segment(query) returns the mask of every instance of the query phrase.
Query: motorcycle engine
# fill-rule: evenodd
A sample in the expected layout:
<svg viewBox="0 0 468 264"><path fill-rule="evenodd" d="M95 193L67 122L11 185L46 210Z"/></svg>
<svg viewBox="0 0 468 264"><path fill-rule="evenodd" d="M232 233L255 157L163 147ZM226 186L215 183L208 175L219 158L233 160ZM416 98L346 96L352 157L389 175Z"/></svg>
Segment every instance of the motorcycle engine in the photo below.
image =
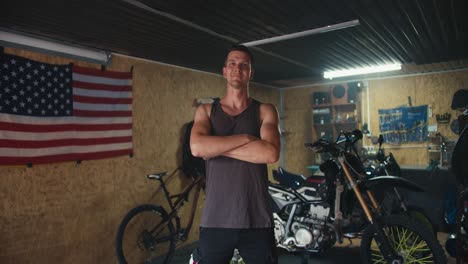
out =
<svg viewBox="0 0 468 264"><path fill-rule="evenodd" d="M304 250L313 251L319 251L326 245L333 245L335 242L335 233L332 226L328 222L330 208L320 205L303 205L303 207L297 209L290 226L290 232L286 232L287 219L275 218L275 236L278 246L282 247L290 251Z"/></svg>

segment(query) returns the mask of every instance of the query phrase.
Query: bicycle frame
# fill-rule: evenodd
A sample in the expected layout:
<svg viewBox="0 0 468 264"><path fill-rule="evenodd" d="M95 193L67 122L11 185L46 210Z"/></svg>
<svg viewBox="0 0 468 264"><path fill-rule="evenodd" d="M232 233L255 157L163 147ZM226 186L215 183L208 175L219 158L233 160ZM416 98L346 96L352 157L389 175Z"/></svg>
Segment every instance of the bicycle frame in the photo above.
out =
<svg viewBox="0 0 468 264"><path fill-rule="evenodd" d="M167 222L172 221L173 218L175 218L175 233L169 235L171 236L176 235L177 240L185 240L187 237L192 227L197 206L198 202L199 195L205 179L205 177L201 176L192 181L192 183L185 187L183 191L177 194L171 195L167 189L166 185L163 180L162 177L157 179L160 181L160 185L163 190L166 199L171 209L167 216L166 220L160 223L151 230L150 233L155 234L157 230ZM179 209L188 201L188 197L193 188L195 188L194 200L192 206L189 217L189 221L185 229L181 229L180 218L178 214ZM176 169L171 175L175 173L179 169ZM160 240L162 241L166 238L162 238Z"/></svg>

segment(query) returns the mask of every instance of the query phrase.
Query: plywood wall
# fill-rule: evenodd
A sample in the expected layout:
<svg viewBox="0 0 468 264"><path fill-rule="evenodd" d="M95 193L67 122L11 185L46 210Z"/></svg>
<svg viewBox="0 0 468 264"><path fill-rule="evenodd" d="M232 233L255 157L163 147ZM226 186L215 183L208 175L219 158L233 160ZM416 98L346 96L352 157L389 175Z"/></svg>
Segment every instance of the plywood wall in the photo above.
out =
<svg viewBox="0 0 468 264"><path fill-rule="evenodd" d="M425 105L432 105L433 111L433 117L428 119L428 125L437 124L435 114L451 113L453 121L461 112L449 109L454 92L460 89L468 89L468 71L459 71L457 72L442 73L387 79L365 81L366 86L358 95L361 101L361 108L359 112L361 123L370 123L370 128L374 136L378 136L380 132L378 126L378 109L392 108L408 104L408 96L412 97L412 106ZM312 133L312 106L310 97L315 92L328 90L330 86L315 86L283 90L284 114L284 128L286 132L283 137L285 142L284 148L286 169L297 173L308 174L306 167L315 163L315 155L303 147L303 143L317 140L317 136ZM388 152L392 152L401 165L416 166L427 166L430 159L427 149L429 142L419 144L405 144L398 146L383 144ZM451 132L448 124L438 124L438 131L449 140L457 140L457 135ZM367 146L373 146L369 138L365 137L363 142ZM368 112L370 116L370 122L367 120ZM369 109L366 105L369 100Z"/></svg>
<svg viewBox="0 0 468 264"><path fill-rule="evenodd" d="M363 112L366 117L368 112L370 115L370 129L375 137L379 135L378 109L385 109L408 105L408 96L411 97L412 106L428 105L432 106L433 112L433 116L428 118L428 125L437 125L437 131L441 134L448 140L455 140L459 137L450 130L450 123L437 123L436 118L436 114L450 113L453 121L461 112L450 108L453 95L458 89L468 89L468 71L457 71L459 72L442 73L381 80L369 80L367 89L363 89ZM428 166L430 159L436 159L438 155L429 154L428 150L428 146L433 144L430 142L412 143L397 145L384 144L384 148L389 152L391 151L395 156L400 164L407 165ZM372 145L368 137L364 144ZM367 98L369 98L369 111L367 107Z"/></svg>
<svg viewBox="0 0 468 264"><path fill-rule="evenodd" d="M145 175L150 173L173 170L181 164L181 148L182 128L185 123L193 119L193 99L204 97L221 97L225 90L225 83L221 76L115 55L108 70L129 71L133 65L133 131L134 157L124 157L84 162L77 164L72 162L28 167L0 167L1 182L0 187L0 263L36 263L115 263L114 250L114 241L117 227L124 214L136 205L144 203L161 203L162 194L155 183L145 179ZM49 63L63 64L72 62L78 65L99 68L99 66L20 50L5 49L6 53L14 54ZM273 89L251 84L251 95L261 101L279 104L279 93ZM188 182L184 175L177 173L167 179L170 191L180 191ZM198 240L198 227L200 214L198 213L190 236L186 244ZM182 224L186 223L192 199L184 210L180 212L183 218ZM203 193L198 207L199 213L203 207Z"/></svg>

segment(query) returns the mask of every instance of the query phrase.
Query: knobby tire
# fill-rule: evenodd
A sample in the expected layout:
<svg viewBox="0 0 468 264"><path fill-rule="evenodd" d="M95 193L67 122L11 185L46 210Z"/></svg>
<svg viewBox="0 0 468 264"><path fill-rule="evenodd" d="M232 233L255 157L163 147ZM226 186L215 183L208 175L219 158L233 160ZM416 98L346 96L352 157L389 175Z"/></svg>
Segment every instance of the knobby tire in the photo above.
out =
<svg viewBox="0 0 468 264"><path fill-rule="evenodd" d="M434 263L438 264L447 262L445 254L441 246L431 230L417 221L409 217L402 215L383 216L380 220L381 227L387 232L387 237L392 247L398 255L403 257L405 263ZM362 263L386 263L379 249L375 240L375 225L369 225L364 232L361 241L361 253Z"/></svg>

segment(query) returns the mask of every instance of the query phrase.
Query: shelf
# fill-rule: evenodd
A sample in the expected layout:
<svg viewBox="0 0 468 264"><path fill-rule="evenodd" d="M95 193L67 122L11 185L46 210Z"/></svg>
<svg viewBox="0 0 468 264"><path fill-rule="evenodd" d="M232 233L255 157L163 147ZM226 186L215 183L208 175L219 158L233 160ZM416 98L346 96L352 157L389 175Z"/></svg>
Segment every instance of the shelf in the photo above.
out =
<svg viewBox="0 0 468 264"><path fill-rule="evenodd" d="M315 105L315 104L311 107L315 109L316 108L321 108L332 107L333 105L329 103L325 103L327 104L321 104Z"/></svg>
<svg viewBox="0 0 468 264"><path fill-rule="evenodd" d="M345 100L333 97L332 90L322 90L313 93L311 102L312 116L312 132L314 137L321 138L325 138L333 140L338 136L341 131L351 131L357 129L359 126L359 100L350 104L346 98ZM323 99L324 103L320 103Z"/></svg>
<svg viewBox="0 0 468 264"><path fill-rule="evenodd" d="M324 124L319 123L315 123L312 125L317 126L331 126L335 124L332 123L322 123Z"/></svg>

